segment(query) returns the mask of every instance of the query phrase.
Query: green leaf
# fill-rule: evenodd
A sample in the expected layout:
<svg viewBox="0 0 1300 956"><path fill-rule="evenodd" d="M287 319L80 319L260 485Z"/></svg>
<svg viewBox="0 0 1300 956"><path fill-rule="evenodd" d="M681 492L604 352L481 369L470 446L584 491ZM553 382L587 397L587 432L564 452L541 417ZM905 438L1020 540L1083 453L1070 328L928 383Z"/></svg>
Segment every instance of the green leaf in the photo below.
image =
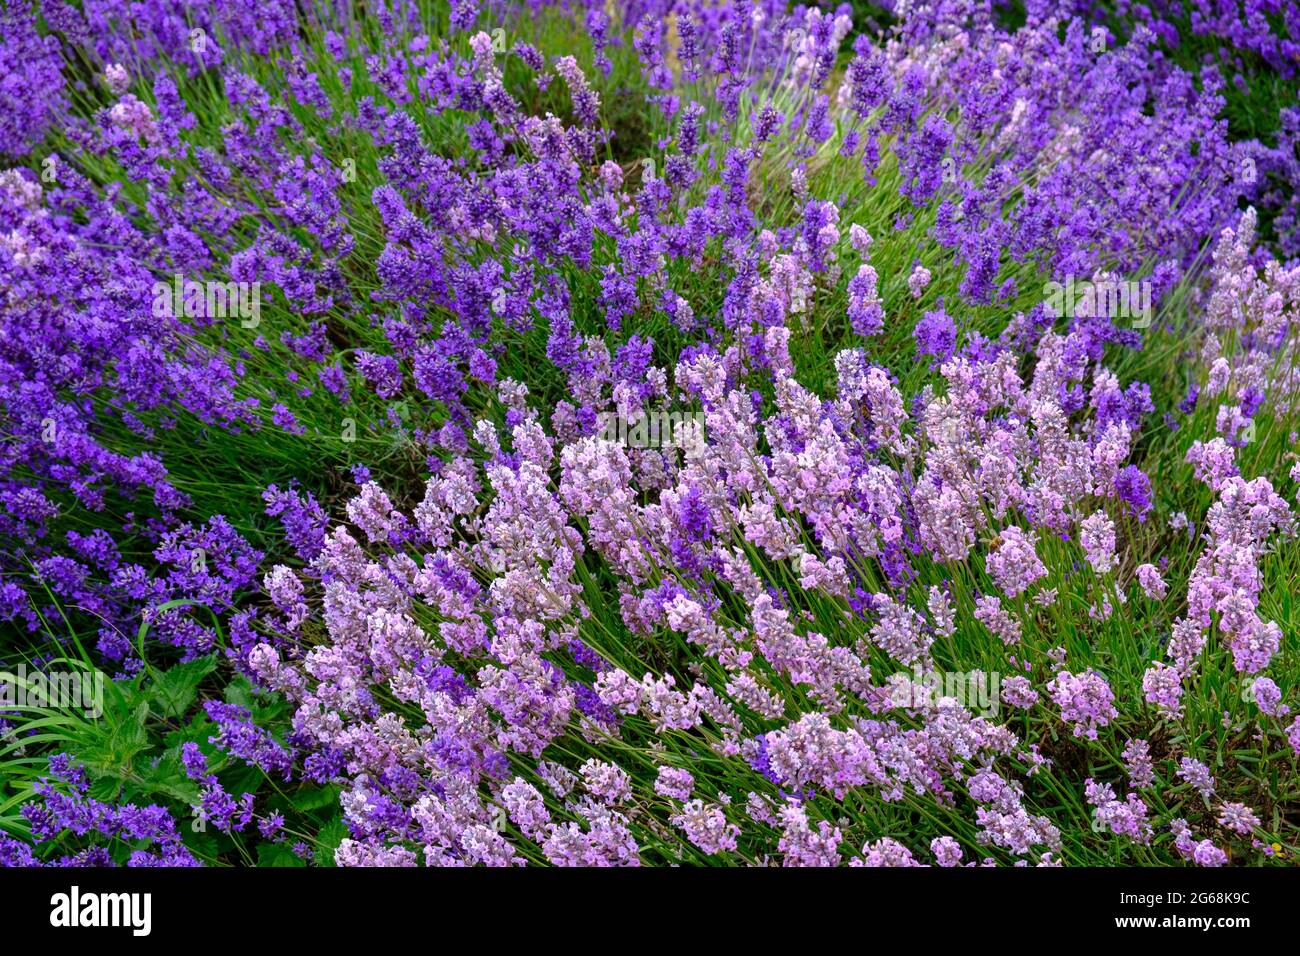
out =
<svg viewBox="0 0 1300 956"><path fill-rule="evenodd" d="M146 793L152 795L161 794L187 805L192 805L199 801L200 793L198 785L186 775L181 759L181 748L177 746L168 749L155 765L139 774L140 779L137 785Z"/></svg>
<svg viewBox="0 0 1300 956"><path fill-rule="evenodd" d="M225 689L224 696L228 703L240 706L251 711L256 707L257 703L254 690L250 681L244 675L239 675L229 682Z"/></svg>
<svg viewBox="0 0 1300 956"><path fill-rule="evenodd" d="M225 687L224 694L226 701L249 710L258 725L266 727L283 717L291 708L286 700L276 695L257 691L245 676L240 675L231 680Z"/></svg>
<svg viewBox="0 0 1300 956"><path fill-rule="evenodd" d="M293 853L289 847L282 843L261 843L258 848L258 867L305 867L306 863Z"/></svg>
<svg viewBox="0 0 1300 956"><path fill-rule="evenodd" d="M305 812L319 809L338 803L339 788L335 786L326 787L309 788L290 795L289 802L295 809Z"/></svg>
<svg viewBox="0 0 1300 956"><path fill-rule="evenodd" d="M217 724L205 716L202 711L191 719L189 723L167 734L164 739L165 745L169 747L179 747L185 743L193 743L198 744L205 754L210 756L214 749L209 742L209 738L215 736L219 731Z"/></svg>
<svg viewBox="0 0 1300 956"><path fill-rule="evenodd" d="M325 826L318 832L316 841L317 851L316 860L321 866L334 867L334 854L342 842L348 835L348 829L340 817L333 820Z"/></svg>
<svg viewBox="0 0 1300 956"><path fill-rule="evenodd" d="M223 786L231 793L237 796L247 793L258 793L266 779L266 775L259 767L246 765L241 762L232 763L230 767L219 774Z"/></svg>
<svg viewBox="0 0 1300 956"><path fill-rule="evenodd" d="M217 667L214 654L202 658L176 665L164 672L157 673L155 681L150 689L150 697L166 717L177 719L183 716L194 702L200 682Z"/></svg>
<svg viewBox="0 0 1300 956"><path fill-rule="evenodd" d="M138 700L136 693L112 694L107 700L101 720L86 723L77 735L78 740L74 747L77 757L94 777L107 776L119 781L127 779L133 773L135 757L151 748L151 744L146 726L150 711L149 701Z"/></svg>

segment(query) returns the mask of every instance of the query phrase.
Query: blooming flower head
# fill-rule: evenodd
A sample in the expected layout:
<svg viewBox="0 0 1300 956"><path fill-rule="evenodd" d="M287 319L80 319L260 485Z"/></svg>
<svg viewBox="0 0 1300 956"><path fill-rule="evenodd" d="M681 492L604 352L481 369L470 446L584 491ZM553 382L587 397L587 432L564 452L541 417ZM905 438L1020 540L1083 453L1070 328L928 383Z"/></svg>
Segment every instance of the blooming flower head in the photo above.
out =
<svg viewBox="0 0 1300 956"><path fill-rule="evenodd" d="M1088 562L1098 574L1105 574L1115 566L1116 529L1113 522L1103 511L1098 511L1087 517L1080 527L1080 542L1085 551Z"/></svg>
<svg viewBox="0 0 1300 956"><path fill-rule="evenodd" d="M1171 719L1179 718L1183 711L1181 700L1183 690L1179 673L1177 669L1156 661L1143 675L1143 689L1147 702L1153 704L1162 716Z"/></svg>
<svg viewBox="0 0 1300 956"><path fill-rule="evenodd" d="M1256 828L1260 826L1260 821L1257 815L1242 803L1226 802L1221 805L1218 820L1220 824L1242 835L1248 835Z"/></svg>
<svg viewBox="0 0 1300 956"><path fill-rule="evenodd" d="M1036 537L1032 532L1028 535L1018 527L1012 526L1001 531L1001 544L987 558L988 569L995 582L1010 597L1016 597L1029 588L1034 582L1047 574L1046 569L1036 553Z"/></svg>
<svg viewBox="0 0 1300 956"><path fill-rule="evenodd" d="M1096 740L1098 729L1105 726L1119 714L1113 704L1114 696L1109 685L1101 675L1091 670L1078 675L1062 669L1047 685L1048 690L1060 711L1062 719L1073 725L1073 735Z"/></svg>
<svg viewBox="0 0 1300 956"><path fill-rule="evenodd" d="M1202 797L1208 800L1213 795L1215 788L1215 780L1207 766L1194 758L1184 756L1180 761L1177 775L1187 783L1199 791Z"/></svg>
<svg viewBox="0 0 1300 956"><path fill-rule="evenodd" d="M1249 683L1249 693L1261 712L1269 716L1280 717L1286 716L1289 712L1289 707L1281 703L1282 694L1280 688L1270 677L1259 677Z"/></svg>
<svg viewBox="0 0 1300 956"><path fill-rule="evenodd" d="M120 96L125 93L130 84L129 74L121 64L111 63L106 66L104 73L104 80L110 91L116 95Z"/></svg>
<svg viewBox="0 0 1300 956"><path fill-rule="evenodd" d="M1153 564L1145 563L1137 566L1136 573L1140 586L1147 597L1156 600L1163 600L1167 592L1167 587L1157 568Z"/></svg>
<svg viewBox="0 0 1300 956"><path fill-rule="evenodd" d="M932 276L931 272L918 261L914 266L913 270L908 279L908 287L913 298L918 299L923 295L924 291L930 283Z"/></svg>

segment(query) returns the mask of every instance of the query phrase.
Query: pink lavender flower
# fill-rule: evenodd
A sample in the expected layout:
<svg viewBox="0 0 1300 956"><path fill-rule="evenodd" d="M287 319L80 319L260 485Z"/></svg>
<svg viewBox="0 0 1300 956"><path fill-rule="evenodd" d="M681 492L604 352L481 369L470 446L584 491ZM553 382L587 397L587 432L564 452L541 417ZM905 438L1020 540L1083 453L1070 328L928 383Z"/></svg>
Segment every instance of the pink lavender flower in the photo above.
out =
<svg viewBox="0 0 1300 956"><path fill-rule="evenodd" d="M1032 532L1027 534L1015 525L1001 531L1001 543L986 559L987 568L995 583L1010 597L1016 597L1029 588L1034 582L1047 574L1046 568L1036 554L1036 536Z"/></svg>
<svg viewBox="0 0 1300 956"><path fill-rule="evenodd" d="M936 865L943 867L956 867L961 865L963 853L959 843L953 838L948 836L942 836L931 841L930 848L936 859Z"/></svg>
<svg viewBox="0 0 1300 956"><path fill-rule="evenodd" d="M41 206L44 194L44 190L40 183L33 178L29 178L16 169L7 169L0 172L0 190L29 212L36 212Z"/></svg>
<svg viewBox="0 0 1300 956"><path fill-rule="evenodd" d="M111 63L106 66L104 73L104 80L110 91L115 95L120 96L126 92L130 84L130 76L122 65L115 63Z"/></svg>
<svg viewBox="0 0 1300 956"><path fill-rule="evenodd" d="M1004 678L1001 682L1001 699L1011 706L1023 709L1028 709L1034 706L1039 700L1039 695L1033 688L1029 679L1023 676L1017 675Z"/></svg>
<svg viewBox="0 0 1300 956"><path fill-rule="evenodd" d="M1154 828L1148 821L1148 809L1143 801L1135 794L1130 793L1123 801L1117 799L1113 789L1108 785L1096 783L1090 778L1085 781L1086 800L1095 808L1094 815L1096 822L1117 835L1126 836L1139 844L1149 843Z"/></svg>
<svg viewBox="0 0 1300 956"><path fill-rule="evenodd" d="M1186 456L1186 461L1192 464L1196 478L1204 482L1213 490L1218 491L1228 479L1238 474L1232 447L1223 438L1215 438L1208 442L1194 441Z"/></svg>
<svg viewBox="0 0 1300 956"><path fill-rule="evenodd" d="M1244 603L1254 603L1249 598L1245 601L1223 601L1219 604L1224 610L1221 620L1225 629L1231 633L1230 645L1234 666L1241 673L1255 673L1268 667L1281 645L1282 634L1280 626L1275 622L1259 622L1252 609L1248 614L1240 609ZM1244 619L1239 623L1231 616L1235 613L1240 613Z"/></svg>
<svg viewBox="0 0 1300 956"><path fill-rule="evenodd" d="M556 797L560 799L566 798L572 791L577 782L577 775L562 765L545 759L538 764L538 775Z"/></svg>
<svg viewBox="0 0 1300 956"><path fill-rule="evenodd" d="M823 820L819 821L813 826L803 806L796 804L788 804L779 810L782 832L777 848L783 855L783 865L799 867L829 867L839 865L841 858L837 848L842 838L841 831Z"/></svg>
<svg viewBox="0 0 1300 956"><path fill-rule="evenodd" d="M1113 568L1115 563L1116 530L1113 521L1102 511L1096 511L1083 522L1080 528L1080 542L1085 551L1088 562L1098 574L1105 574Z"/></svg>
<svg viewBox="0 0 1300 956"><path fill-rule="evenodd" d="M918 261L914 264L914 268L908 279L908 287L913 298L919 299L931 281L931 272Z"/></svg>
<svg viewBox="0 0 1300 956"><path fill-rule="evenodd" d="M1181 700L1183 690L1180 675L1176 668L1166 665L1161 662L1156 662L1144 672L1143 687L1146 701L1155 705L1162 717L1175 720L1181 717L1183 710Z"/></svg>
<svg viewBox="0 0 1300 956"><path fill-rule="evenodd" d="M541 794L535 787L517 776L513 781L502 789L500 800L510 819L525 835L534 840L541 839L551 818Z"/></svg>
<svg viewBox="0 0 1300 956"><path fill-rule="evenodd" d="M879 593L874 595L875 605L881 616L871 630L872 642L901 663L908 665L926 658L933 639L926 631L924 618L913 609L896 601L889 594Z"/></svg>
<svg viewBox="0 0 1300 956"><path fill-rule="evenodd" d="M1109 685L1101 675L1090 669L1077 676L1063 669L1048 683L1047 688L1060 711L1062 719L1072 725L1074 735L1096 740L1098 729L1105 726L1119 714L1113 704L1114 697Z"/></svg>
<svg viewBox="0 0 1300 956"><path fill-rule="evenodd" d="M1136 573L1140 586L1147 597L1156 600L1163 600L1167 592L1166 584L1156 567L1148 562L1137 566Z"/></svg>
<svg viewBox="0 0 1300 956"><path fill-rule="evenodd" d="M1134 738L1128 742L1121 754L1129 776L1131 786L1136 789L1148 788L1154 784L1154 772L1150 754L1148 741L1142 739Z"/></svg>
<svg viewBox="0 0 1300 956"><path fill-rule="evenodd" d="M618 804L631 797L631 782L627 773L613 763L590 758L579 769L585 788L598 799L607 804Z"/></svg>
<svg viewBox="0 0 1300 956"><path fill-rule="evenodd" d="M950 637L955 631L955 621L956 613L948 594L942 589L936 586L930 586L927 597L927 605L935 633L941 637Z"/></svg>
<svg viewBox="0 0 1300 956"><path fill-rule="evenodd" d="M1198 866L1207 867L1218 867L1226 865L1229 861L1226 852L1214 845L1212 841L1205 839L1196 844L1191 855L1193 860Z"/></svg>
<svg viewBox="0 0 1300 956"><path fill-rule="evenodd" d="M1260 821L1257 815L1244 804L1235 802L1226 802L1221 805L1218 820L1220 824L1242 835L1248 835L1256 828L1260 826Z"/></svg>
<svg viewBox="0 0 1300 956"><path fill-rule="evenodd" d="M1202 797L1208 800L1215 793L1215 780L1207 766L1194 758L1188 757L1183 757L1176 772L1179 777L1199 791Z"/></svg>
<svg viewBox="0 0 1300 956"><path fill-rule="evenodd" d="M1253 680L1249 685L1250 695L1262 713L1276 717L1285 717L1290 711L1290 707L1281 704L1282 692L1275 682L1269 677L1260 677Z"/></svg>
<svg viewBox="0 0 1300 956"><path fill-rule="evenodd" d="M264 586L273 603L286 616L285 626L288 631L295 631L311 613L304 599L304 591L301 580L285 565L276 565L263 579Z"/></svg>
<svg viewBox="0 0 1300 956"><path fill-rule="evenodd" d="M149 106L130 93L123 95L115 105L108 111L108 119L116 127L128 133L134 138L153 146L160 141L160 136L155 118Z"/></svg>
<svg viewBox="0 0 1300 956"><path fill-rule="evenodd" d="M397 512L388 496L377 483L372 481L364 483L358 496L349 501L346 509L348 516L366 535L370 542L387 541L390 534L402 526L403 522L402 516Z"/></svg>
<svg viewBox="0 0 1300 956"><path fill-rule="evenodd" d="M1010 645L1020 641L1022 634L1020 623L1002 608L1000 600L996 596L982 595L975 602L975 617L1006 645Z"/></svg>
<svg viewBox="0 0 1300 956"><path fill-rule="evenodd" d="M1171 821L1170 828L1175 838L1175 847L1182 857L1200 866L1212 867L1223 866L1228 862L1226 853L1215 846L1211 840L1205 839L1198 841L1190 827L1184 819L1179 818Z"/></svg>
<svg viewBox="0 0 1300 956"><path fill-rule="evenodd" d="M871 867L917 867L923 865L917 862L909 849L891 838L886 837L863 847L862 856L850 862L850 866Z"/></svg>
<svg viewBox="0 0 1300 956"><path fill-rule="evenodd" d="M691 843L708 854L712 854L736 849L740 830L737 825L728 822L722 808L696 798L687 802L678 813L670 817L670 822L684 831Z"/></svg>
<svg viewBox="0 0 1300 956"><path fill-rule="evenodd" d="M856 223L852 223L849 228L849 237L851 246L858 254L864 258L868 256L873 239L867 229Z"/></svg>
<svg viewBox="0 0 1300 956"><path fill-rule="evenodd" d="M1191 672L1193 666L1204 648L1206 640L1205 626L1187 617L1174 622L1168 646L1168 654L1173 659L1180 674L1186 675Z"/></svg>
<svg viewBox="0 0 1300 956"><path fill-rule="evenodd" d="M565 80L569 88L575 116L586 126L593 127L599 125L599 95L589 87L585 74L573 56L561 56L556 61L556 70Z"/></svg>
<svg viewBox="0 0 1300 956"><path fill-rule="evenodd" d="M570 867L611 867L640 866L637 843L624 821L611 815L592 820L588 831L584 831L577 823L552 824L542 844L543 853L552 865Z"/></svg>
<svg viewBox="0 0 1300 956"><path fill-rule="evenodd" d="M671 767L660 767L655 785L655 791L661 795L680 800L686 800L690 799L694 784L694 777L687 770Z"/></svg>

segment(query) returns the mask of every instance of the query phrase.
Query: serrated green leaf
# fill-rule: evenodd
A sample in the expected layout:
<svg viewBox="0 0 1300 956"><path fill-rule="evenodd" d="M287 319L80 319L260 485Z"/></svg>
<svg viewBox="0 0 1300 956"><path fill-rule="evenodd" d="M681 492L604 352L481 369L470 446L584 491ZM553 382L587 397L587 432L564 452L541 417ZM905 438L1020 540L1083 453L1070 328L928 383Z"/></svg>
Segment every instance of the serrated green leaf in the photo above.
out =
<svg viewBox="0 0 1300 956"><path fill-rule="evenodd" d="M189 723L167 734L164 739L166 746L171 747L179 747L185 743L196 743L207 753L213 749L209 746L209 738L216 735L219 729L215 723L203 715L196 715Z"/></svg>
<svg viewBox="0 0 1300 956"><path fill-rule="evenodd" d="M288 802L295 808L304 812L315 810L336 804L338 800L339 789L335 786L306 789L290 795Z"/></svg>
<svg viewBox="0 0 1300 956"><path fill-rule="evenodd" d="M177 746L168 749L154 765L139 774L138 788L147 795L163 795L187 805L191 805L198 802L200 793L198 785L186 775L181 759L181 748Z"/></svg>
<svg viewBox="0 0 1300 956"><path fill-rule="evenodd" d="M317 835L317 848L316 861L320 866L334 867L334 853L348 835L348 830L341 818L336 818L323 826Z"/></svg>
<svg viewBox="0 0 1300 956"><path fill-rule="evenodd" d="M133 773L136 757L151 747L146 725L151 711L147 700L134 700L132 694L114 695L106 707L103 715L98 721L87 721L79 731L75 753L93 777L106 776L122 782Z"/></svg>
<svg viewBox="0 0 1300 956"><path fill-rule="evenodd" d="M164 672L159 672L150 687L150 697L164 716L175 719L182 717L187 712L197 696L197 690L203 679L216 668L216 659L213 654L202 658L176 665Z"/></svg>
<svg viewBox="0 0 1300 956"><path fill-rule="evenodd" d="M264 843L258 847L258 867L306 867L305 862L295 855L286 844Z"/></svg>

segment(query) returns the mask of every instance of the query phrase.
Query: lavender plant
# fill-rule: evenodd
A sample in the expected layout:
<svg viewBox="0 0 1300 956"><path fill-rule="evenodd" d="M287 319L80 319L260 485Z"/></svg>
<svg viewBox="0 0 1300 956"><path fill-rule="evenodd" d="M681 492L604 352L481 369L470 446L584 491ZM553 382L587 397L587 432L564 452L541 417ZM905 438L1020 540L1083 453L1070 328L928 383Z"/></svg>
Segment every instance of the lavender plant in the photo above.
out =
<svg viewBox="0 0 1300 956"><path fill-rule="evenodd" d="M316 4L9 2L0 21L0 411L7 427L0 448L0 668L54 676L73 666L108 676L101 713L74 713L52 701L0 700L0 861L13 865L1267 865L1300 854L1295 581L1299 268L1293 259L1296 110L1276 102L1262 127L1239 116L1261 62L1284 79L1294 76L1296 14L1287 4L1068 5L912 2L869 13L773 0ZM1241 52L1190 58L1181 50L1215 36Z"/></svg>

